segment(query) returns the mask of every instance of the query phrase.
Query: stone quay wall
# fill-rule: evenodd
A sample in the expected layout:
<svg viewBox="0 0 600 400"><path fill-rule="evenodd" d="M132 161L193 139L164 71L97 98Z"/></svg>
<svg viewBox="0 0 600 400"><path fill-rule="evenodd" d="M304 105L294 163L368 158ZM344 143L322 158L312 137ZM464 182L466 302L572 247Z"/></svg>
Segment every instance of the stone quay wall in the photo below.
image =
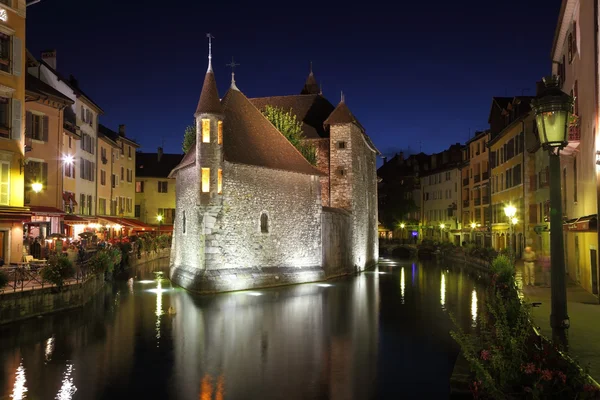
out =
<svg viewBox="0 0 600 400"><path fill-rule="evenodd" d="M352 238L352 228L353 218L350 212L344 210L324 207L321 218L322 222L322 244L323 250L322 265L327 277L331 277L338 276L354 272Z"/></svg>

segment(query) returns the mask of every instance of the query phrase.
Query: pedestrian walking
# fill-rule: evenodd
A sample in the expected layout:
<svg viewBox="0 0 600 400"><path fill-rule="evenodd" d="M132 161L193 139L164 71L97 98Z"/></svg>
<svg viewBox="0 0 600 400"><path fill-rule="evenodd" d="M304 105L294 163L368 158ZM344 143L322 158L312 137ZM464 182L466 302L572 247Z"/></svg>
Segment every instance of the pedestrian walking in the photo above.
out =
<svg viewBox="0 0 600 400"><path fill-rule="evenodd" d="M526 246L523 257L524 261L524 274L525 276L524 285L535 286L535 265L536 255L530 246Z"/></svg>

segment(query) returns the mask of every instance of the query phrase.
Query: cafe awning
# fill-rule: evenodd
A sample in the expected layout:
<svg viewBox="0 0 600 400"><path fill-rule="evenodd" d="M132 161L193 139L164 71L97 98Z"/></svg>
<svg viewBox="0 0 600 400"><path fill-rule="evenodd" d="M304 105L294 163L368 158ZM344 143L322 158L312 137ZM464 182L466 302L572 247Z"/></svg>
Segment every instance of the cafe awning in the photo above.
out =
<svg viewBox="0 0 600 400"><path fill-rule="evenodd" d="M27 222L31 220L31 210L27 207L0 207L0 222Z"/></svg>
<svg viewBox="0 0 600 400"><path fill-rule="evenodd" d="M34 215L58 216L66 215L65 214L65 212L59 209L54 207L44 206L30 206L31 212Z"/></svg>
<svg viewBox="0 0 600 400"><path fill-rule="evenodd" d="M77 225L86 224L90 222L88 220L76 215L71 214L67 214L64 216L64 220L65 224L72 225Z"/></svg>

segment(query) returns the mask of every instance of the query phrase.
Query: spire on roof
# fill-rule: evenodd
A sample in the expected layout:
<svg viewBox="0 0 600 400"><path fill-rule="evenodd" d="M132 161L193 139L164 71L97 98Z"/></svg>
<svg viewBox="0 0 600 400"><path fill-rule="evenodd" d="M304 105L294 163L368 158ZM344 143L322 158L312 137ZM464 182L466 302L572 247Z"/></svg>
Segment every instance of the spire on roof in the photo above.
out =
<svg viewBox="0 0 600 400"><path fill-rule="evenodd" d="M205 113L218 114L222 114L222 109L214 74L212 67L212 52L211 39L215 37L207 33L207 37L209 40L209 62L198 104L195 114L195 116Z"/></svg>
<svg viewBox="0 0 600 400"><path fill-rule="evenodd" d="M232 72L231 73L231 89L237 90L239 91L235 83L235 77L234 69L235 67L241 65L239 64L234 62L234 58L232 55L232 59L231 63L225 65L231 67Z"/></svg>
<svg viewBox="0 0 600 400"><path fill-rule="evenodd" d="M345 101L345 99L343 91L341 91L341 98L340 103L344 103Z"/></svg>
<svg viewBox="0 0 600 400"><path fill-rule="evenodd" d="M207 33L206 36L208 38L209 44L208 63L208 67L207 72L212 72L212 43L211 39L215 37L210 34L211 33Z"/></svg>
<svg viewBox="0 0 600 400"><path fill-rule="evenodd" d="M301 94L319 94L320 90L319 91L319 86L314 76L312 66L312 60L310 63L310 67L309 74L306 80L303 88L301 92Z"/></svg>

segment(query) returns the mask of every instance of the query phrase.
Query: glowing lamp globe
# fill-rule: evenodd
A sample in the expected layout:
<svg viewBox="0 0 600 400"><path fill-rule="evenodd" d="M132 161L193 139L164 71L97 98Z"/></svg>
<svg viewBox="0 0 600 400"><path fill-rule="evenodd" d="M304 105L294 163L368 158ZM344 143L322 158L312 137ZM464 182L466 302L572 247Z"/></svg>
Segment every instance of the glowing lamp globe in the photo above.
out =
<svg viewBox="0 0 600 400"><path fill-rule="evenodd" d="M471 222L471 228L475 229L477 225L474 221L472 224Z"/></svg>
<svg viewBox="0 0 600 400"><path fill-rule="evenodd" d="M445 224L441 224L440 227L442 230L445 229Z"/></svg>
<svg viewBox="0 0 600 400"><path fill-rule="evenodd" d="M42 183L38 182L33 182L31 186L32 186L32 190L36 193L38 193L42 191L43 187Z"/></svg>
<svg viewBox="0 0 600 400"><path fill-rule="evenodd" d="M161 215L157 215L157 216L156 218L158 222L162 222L163 218L163 216Z"/></svg>
<svg viewBox="0 0 600 400"><path fill-rule="evenodd" d="M536 99L532 100L531 107L535 115L538 132L538 137L543 148L547 150L566 147L568 143L568 135L569 121L573 108L574 101L573 97L563 92L559 87L559 80L557 76L543 78L545 88Z"/></svg>
<svg viewBox="0 0 600 400"><path fill-rule="evenodd" d="M516 207L512 205L509 205L504 208L505 215L510 219L512 219L516 214Z"/></svg>
<svg viewBox="0 0 600 400"><path fill-rule="evenodd" d="M405 224L403 223L400 224L401 229L404 229L405 228Z"/></svg>

